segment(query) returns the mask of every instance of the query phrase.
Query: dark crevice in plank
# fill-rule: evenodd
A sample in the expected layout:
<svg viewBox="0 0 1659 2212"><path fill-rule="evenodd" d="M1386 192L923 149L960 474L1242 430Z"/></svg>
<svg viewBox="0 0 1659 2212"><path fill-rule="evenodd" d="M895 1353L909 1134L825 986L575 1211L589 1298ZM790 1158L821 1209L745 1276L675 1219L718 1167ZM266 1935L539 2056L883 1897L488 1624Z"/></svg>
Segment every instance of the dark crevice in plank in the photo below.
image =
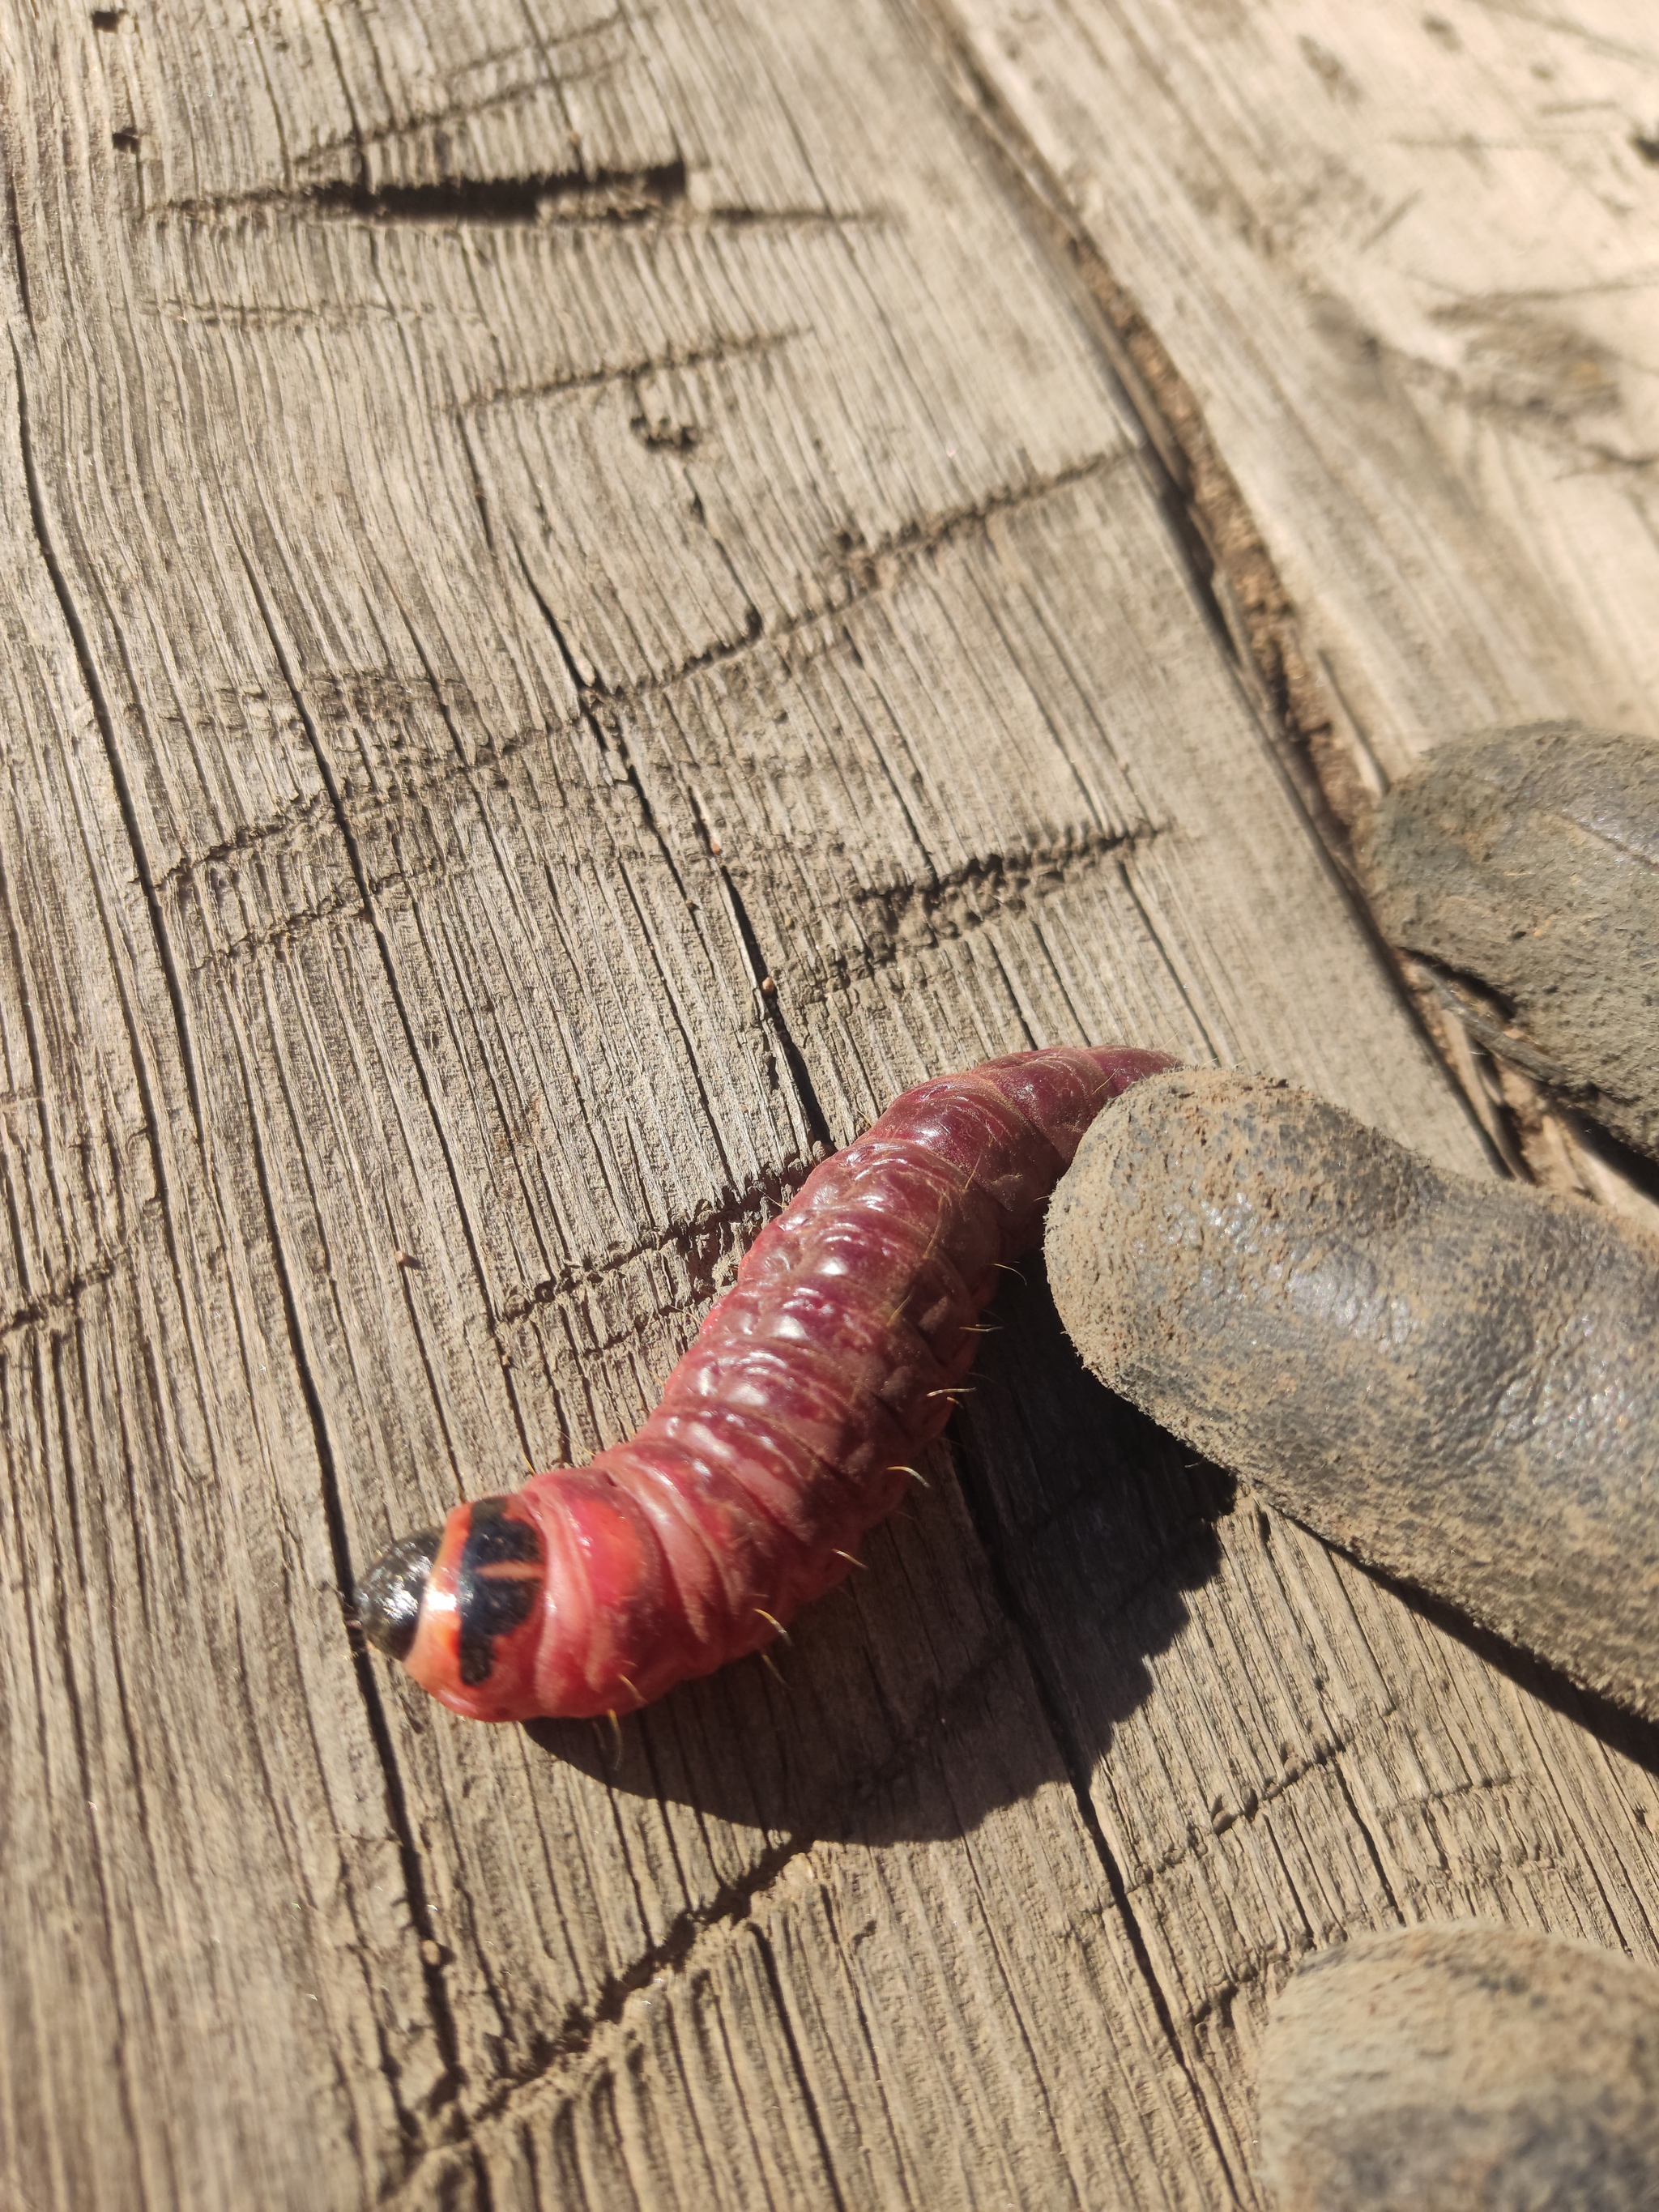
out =
<svg viewBox="0 0 1659 2212"><path fill-rule="evenodd" d="M685 227L709 229L864 229L892 228L896 217L882 208L755 207L739 204L694 208L689 199L684 160L637 171L555 172L500 178L457 176L425 184L372 186L361 179L366 167L361 149L389 140L388 133L341 143L358 149L359 179L296 185L279 184L215 196L182 195L158 204L154 215L206 222L232 221L252 212L291 213L315 222L365 222L379 225L408 224L438 229L585 227L641 228ZM136 131L117 135L134 153L142 143Z"/></svg>
<svg viewBox="0 0 1659 2212"><path fill-rule="evenodd" d="M471 2212L493 2212L495 2198L488 2163L481 2147L475 2144L471 2148L471 2155L469 2172L474 2186L474 2197Z"/></svg>
<svg viewBox="0 0 1659 2212"><path fill-rule="evenodd" d="M537 584L531 565L515 537L512 543L520 574L542 617L579 702L581 717L603 754L619 755L611 727L600 717L598 702L606 693L584 674L561 621ZM690 902L681 871L631 758L622 750L618 762L648 835L659 851L683 900Z"/></svg>
<svg viewBox="0 0 1659 2212"><path fill-rule="evenodd" d="M1188 2085L1194 2110L1202 2124L1215 2158L1236 2196L1243 2193L1200 2082L1192 2067L1152 1959L1126 1879L1103 1829L1092 1796L1089 1763L1069 1719L1062 1686L1053 1678L1047 1643L1006 1559L1006 1540L989 1488L967 1454L957 1453L955 1459L964 1502L980 1542L993 1589L1024 1652L1036 1700L1073 1793L1078 1814L1104 1874L1108 1890L1167 2047Z"/></svg>
<svg viewBox="0 0 1659 2212"><path fill-rule="evenodd" d="M297 197L307 210L321 216L344 214L382 223L501 226L558 221L562 212L587 222L635 222L657 220L686 197L686 171L683 160L638 172L585 174L580 171L500 179L458 177L426 185L386 185L374 190L360 183L323 184Z"/></svg>
<svg viewBox="0 0 1659 2212"><path fill-rule="evenodd" d="M380 1687L368 1648L349 1624L349 1594L356 1585L339 1475L321 1395L311 1364L271 1188L251 1070L236 1043L250 1151L294 1365L309 1419L319 1473L323 1510L357 1686L382 1774L388 1824L396 1842L411 1928L421 1951L422 1977L431 2029L445 2068L430 2096L432 2110L454 2102L461 2082L459 2040L422 1874L421 1857ZM401 2091L401 2069L388 2044L384 2019L376 2007L374 2019L380 2067L392 2100L406 2161L411 2165L426 2147L421 2118L407 2107Z"/></svg>
<svg viewBox="0 0 1659 2212"><path fill-rule="evenodd" d="M537 584L530 564L515 537L512 544L523 580L544 620L579 702L581 718L601 753L617 761L634 799L641 823L665 866L678 893L690 912L695 905L668 837L661 828L631 755L617 741L600 711L596 687L586 678L560 621ZM694 1040L687 1034L676 1007L673 1018L707 1127L714 1137L724 1169L730 1167L719 1138L720 1120L709 1096ZM623 867L617 872L635 908L651 958L660 963L654 936L637 903L631 879ZM666 1003L674 1006L674 995L669 993Z"/></svg>
<svg viewBox="0 0 1659 2212"><path fill-rule="evenodd" d="M784 2042L785 2051L818 2154L831 2202L838 2212L847 2212L846 2200L836 2172L828 2137L795 2034L774 1948L766 1934L757 1924L751 1924L750 1936L757 1948Z"/></svg>
<svg viewBox="0 0 1659 2212"><path fill-rule="evenodd" d="M54 546L32 439L30 408L21 354L15 334L10 335L17 399L19 441L32 526L50 581L64 617L103 745L133 865L145 900L176 1032L181 1065L198 1141L206 1144L196 1066L182 986L162 913L157 886L148 861L112 714L99 674L90 641Z"/></svg>
<svg viewBox="0 0 1659 2212"><path fill-rule="evenodd" d="M878 910L884 927L895 936L902 935L913 915L931 917L958 892L970 894L969 903L1015 911L1026 901L1062 886L1070 870L1089 872L1101 860L1135 854L1173 832L1172 823L1139 820L1121 828L1088 826L1060 840L975 854L957 866L922 883L904 881L854 889L838 902L845 911ZM979 910L975 919L989 918Z"/></svg>
<svg viewBox="0 0 1659 2212"><path fill-rule="evenodd" d="M762 951L751 918L729 871L721 864L719 872L764 1026L776 1042L777 1053L787 1067L801 1117L812 1142L828 1153L835 1148L830 1124L805 1058L787 1026L778 1002L775 982Z"/></svg>
<svg viewBox="0 0 1659 2212"><path fill-rule="evenodd" d="M1405 1926L1407 1918L1374 1836L1359 1808L1339 1755L1329 1760L1329 1770L1352 1824L1366 1852L1380 1888L1398 1924Z"/></svg>
<svg viewBox="0 0 1659 2212"><path fill-rule="evenodd" d="M33 330L34 321L15 179L8 164L6 179L7 221L13 249L15 278L20 303L26 320Z"/></svg>
<svg viewBox="0 0 1659 2212"><path fill-rule="evenodd" d="M156 892L149 878L105 697L98 684L90 647L51 541L42 489L34 460L22 358L15 335L10 337L17 404L20 449L33 533L64 618L95 718L137 876L144 892L159 963L164 977L198 1143L202 1144L202 1118L179 984ZM128 935L112 914L95 858L88 848L89 872L141 1109L165 1249L173 1282L182 1288L189 1279L179 1245L167 1158L149 1060L125 966ZM31 993L23 992L22 1011L35 1093L45 1107L47 1073ZM42 1110L42 1158L56 1199L57 1172L48 1122ZM198 1390L203 1385L198 1346L191 1332L187 1346ZM15 943L10 898L6 909Z"/></svg>
<svg viewBox="0 0 1659 2212"><path fill-rule="evenodd" d="M608 693L585 677L557 617L537 586L528 562L514 541L521 574L548 626L594 738L601 749L616 759L634 796L643 826L655 845L688 911L695 905L671 840L661 825L617 717L602 710ZM776 1033L793 1085L798 1108L811 1142L833 1149L828 1122L803 1059L775 1007L775 984L767 994L769 980L742 901L724 866L718 867L744 957L750 970L763 1021ZM719 1128L690 1039L685 1038L687 1054L709 1128ZM704 830L709 852L718 860L718 842ZM641 915L641 927L655 957L654 942Z"/></svg>
<svg viewBox="0 0 1659 2212"><path fill-rule="evenodd" d="M230 1674L230 1692L242 1717L245 1738L258 1778L264 1802L274 1818L282 1818L284 1796L267 1754L270 1734L267 1717L258 1710L258 1698L252 1686L258 1677L246 1633L243 1608L237 1603L231 1614L236 1658ZM343 2051L330 2053L330 2067L345 2137L361 2169L368 2170L373 2154L366 2142L356 2108L351 2071ZM363 1940L363 1926L356 1899L347 1891L344 1900L358 1943ZM286 1557L277 1562L285 1606L294 1595L294 1583ZM285 1552L293 1545L294 1531L279 1514ZM384 2033L376 2024L377 2050L385 2068ZM314 1749L317 1746L316 1729L308 1713L306 1728ZM391 2100L396 2118L399 2102L393 2087Z"/></svg>
<svg viewBox="0 0 1659 2212"><path fill-rule="evenodd" d="M260 953L291 943L307 932L343 919L355 927L366 921L355 886L342 886L338 891L304 908L275 919L264 927L250 929L210 951L204 958L191 963L185 973L193 981L207 973L234 969L239 962L252 958ZM422 875L434 876L441 872L434 867L417 872L397 871L374 878L370 888L377 896L393 884L407 885Z"/></svg>
<svg viewBox="0 0 1659 2212"><path fill-rule="evenodd" d="M768 1054L775 1077L780 1055L793 1086L797 1110L811 1143L827 1152L834 1149L829 1122L805 1060L784 1018L777 997L777 987L742 895L720 854L720 843L699 815L699 823L709 858L714 861L729 915L750 979L759 1022L775 1041L775 1049ZM726 546L709 525L702 501L690 477L691 511L714 545L736 589L746 600L746 638L751 646L763 635L766 625ZM647 800L619 718L610 717L611 735L659 842L667 848Z"/></svg>
<svg viewBox="0 0 1659 2212"><path fill-rule="evenodd" d="M1061 274L1118 392L1142 426L1147 442L1143 457L1200 609L1253 708L1269 763L1313 832L1311 848L1428 1050L1443 1066L1447 1058L1394 949L1381 935L1355 870L1351 832L1371 802L1337 743L1322 672L1304 649L1294 603L1191 389L1141 309L1109 267L1047 161L982 66L947 0L897 0L925 26L942 76L1029 229ZM1453 1068L1452 1079L1469 1126L1497 1171L1508 1165Z"/></svg>

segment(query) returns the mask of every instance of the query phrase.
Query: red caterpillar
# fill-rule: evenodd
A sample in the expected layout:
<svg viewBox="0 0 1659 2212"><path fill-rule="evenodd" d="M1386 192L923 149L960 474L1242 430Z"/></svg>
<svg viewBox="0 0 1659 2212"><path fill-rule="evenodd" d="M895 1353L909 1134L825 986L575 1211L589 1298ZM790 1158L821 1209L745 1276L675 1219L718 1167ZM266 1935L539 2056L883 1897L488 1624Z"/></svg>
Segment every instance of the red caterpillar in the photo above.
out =
<svg viewBox="0 0 1659 2212"><path fill-rule="evenodd" d="M789 1208L760 1234L638 1434L582 1468L538 1473L517 1493L458 1504L442 1528L403 1540L369 1567L355 1600L366 1635L456 1713L495 1721L623 1713L770 1642L802 1605L843 1579L860 1537L896 1508L913 1474L913 1456L944 1429L978 1345L977 1317L994 1293L997 1269L1038 1244L1048 1198L1100 1108L1139 1079L1174 1065L1160 1054L1107 1047L1018 1053L906 1091L855 1144L818 1166Z"/></svg>

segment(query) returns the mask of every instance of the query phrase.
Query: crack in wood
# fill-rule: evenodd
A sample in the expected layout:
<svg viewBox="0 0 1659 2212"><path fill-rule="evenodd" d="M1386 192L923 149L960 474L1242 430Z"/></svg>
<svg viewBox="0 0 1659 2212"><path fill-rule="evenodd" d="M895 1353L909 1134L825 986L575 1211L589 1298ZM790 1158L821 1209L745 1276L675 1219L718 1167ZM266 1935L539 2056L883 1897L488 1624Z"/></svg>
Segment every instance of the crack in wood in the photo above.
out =
<svg viewBox="0 0 1659 2212"><path fill-rule="evenodd" d="M813 334L805 326L792 326L683 349L668 347L655 354L643 354L613 366L489 391L459 404L452 411L459 419L501 408L604 388L613 384L636 383L649 375L694 371L750 357L763 356Z"/></svg>
<svg viewBox="0 0 1659 2212"><path fill-rule="evenodd" d="M459 2094L461 2075L459 2038L447 1987L416 1838L380 1685L361 1634L352 1632L347 1638L358 1691L381 1772L388 1826L396 1842L410 1923L422 1951L422 1981L431 2030L445 2066L430 2100L434 2107L451 2102ZM260 1128L252 1073L238 1038L234 1044L241 1080L249 1146L293 1362L312 1428L325 1518L343 1617L356 1579L346 1524L344 1497L326 1415L307 1344L282 1233ZM400 2092L400 2072L377 2007L375 2021L380 2069L392 2094L405 2156L413 2158L420 2131L418 2117L405 2106Z"/></svg>
<svg viewBox="0 0 1659 2212"><path fill-rule="evenodd" d="M1142 822L1112 830L1089 824L1050 844L976 856L933 879L853 888L815 909L825 920L839 914L852 915L866 938L860 952L811 947L805 957L818 972L813 981L791 985L791 1003L799 1006L825 1003L851 986L917 952L967 937L999 921L1026 912L1113 865L1120 868L1173 833L1172 825Z"/></svg>
<svg viewBox="0 0 1659 2212"><path fill-rule="evenodd" d="M164 979L184 1076L198 1143L205 1144L204 1126L194 1050L177 963L141 834L125 763L89 636L72 593L48 521L45 493L35 456L26 374L19 340L10 333L16 399L18 437L32 529L76 655L81 678L102 744L135 872L144 897L157 957ZM134 1037L135 1061L143 1066ZM164 1185L157 1148L157 1174ZM152 1121L153 1147L158 1125Z"/></svg>
<svg viewBox="0 0 1659 2212"><path fill-rule="evenodd" d="M664 1979L682 1982L706 1960L708 1947L750 1932L757 1905L775 1901L788 1876L824 1845L823 1828L856 1832L860 1813L890 1792L953 1729L979 1717L987 1681L1019 1650L1018 1637L1001 1619L974 1650L957 1674L924 1700L915 1721L876 1765L848 1782L836 1784L824 1800L801 1814L787 1838L758 1856L741 1876L725 1884L708 1902L677 1915L660 1937L608 1979L589 2005L571 2008L560 2028L539 2040L524 2068L500 2079L453 2117L462 2133L430 2144L422 2166L404 2177L398 2202L419 2202L425 2166L452 2153L456 2142L472 2139L488 2125L562 2100L592 2065L609 2066L622 2056L629 2002ZM527 1733L537 1738L549 1724L531 1723Z"/></svg>
<svg viewBox="0 0 1659 2212"><path fill-rule="evenodd" d="M91 1265L75 1273L63 1284L47 1288L9 1310L0 1313L0 1339L44 1327L55 1333L73 1326L78 1321L80 1302L85 1292L109 1283L129 1253L125 1244L102 1255Z"/></svg>

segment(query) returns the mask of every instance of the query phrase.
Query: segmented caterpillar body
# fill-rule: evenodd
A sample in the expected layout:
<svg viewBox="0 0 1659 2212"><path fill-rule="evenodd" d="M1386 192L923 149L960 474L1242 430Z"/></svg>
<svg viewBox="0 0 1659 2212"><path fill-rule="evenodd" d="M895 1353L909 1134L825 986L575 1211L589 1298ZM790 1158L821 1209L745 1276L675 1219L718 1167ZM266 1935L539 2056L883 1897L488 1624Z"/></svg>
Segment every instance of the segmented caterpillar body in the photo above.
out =
<svg viewBox="0 0 1659 2212"><path fill-rule="evenodd" d="M974 1324L995 1289L998 1270L1040 1243L1048 1199L1100 1108L1134 1082L1173 1065L1160 1053L1102 1047L1014 1054L907 1091L856 1142L813 1170L794 1202L759 1235L637 1435L580 1468L544 1471L513 1494L458 1505L441 1529L404 1540L368 1570L356 1600L365 1632L454 1712L489 1721L624 1713L773 1640L802 1605L844 1578L860 1537L896 1507L913 1477L915 1455L945 1426L980 1340Z"/></svg>

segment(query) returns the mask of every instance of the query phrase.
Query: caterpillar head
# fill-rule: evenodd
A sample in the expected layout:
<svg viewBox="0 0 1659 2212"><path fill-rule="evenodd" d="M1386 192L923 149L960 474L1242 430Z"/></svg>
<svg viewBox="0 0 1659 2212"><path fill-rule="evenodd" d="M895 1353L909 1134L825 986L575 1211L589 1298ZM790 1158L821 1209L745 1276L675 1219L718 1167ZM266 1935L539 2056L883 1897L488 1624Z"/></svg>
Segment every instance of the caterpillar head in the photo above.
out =
<svg viewBox="0 0 1659 2212"><path fill-rule="evenodd" d="M452 1710L469 1718L511 1719L528 1710L544 1569L542 1538L518 1498L499 1496L466 1502L453 1509L442 1527L402 1539L372 1563L354 1591L355 1616L371 1644L402 1663L422 1686Z"/></svg>

